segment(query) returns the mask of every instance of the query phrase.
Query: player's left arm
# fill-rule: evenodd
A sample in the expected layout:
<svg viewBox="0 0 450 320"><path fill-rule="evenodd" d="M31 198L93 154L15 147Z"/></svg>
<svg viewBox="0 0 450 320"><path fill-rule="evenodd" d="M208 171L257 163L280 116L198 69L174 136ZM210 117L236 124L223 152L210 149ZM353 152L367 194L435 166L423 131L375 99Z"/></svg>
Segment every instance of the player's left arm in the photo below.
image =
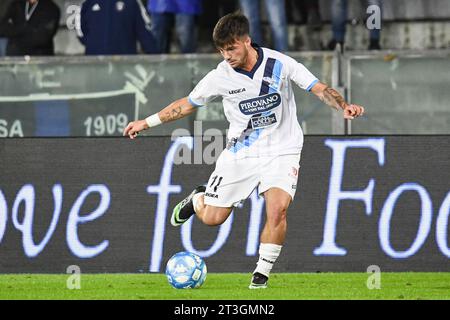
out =
<svg viewBox="0 0 450 320"><path fill-rule="evenodd" d="M364 115L364 107L355 104L351 104L347 103L340 93L334 89L319 81L312 87L311 92L317 96L321 101L337 110L343 110L345 119L349 119L351 120L360 116Z"/></svg>

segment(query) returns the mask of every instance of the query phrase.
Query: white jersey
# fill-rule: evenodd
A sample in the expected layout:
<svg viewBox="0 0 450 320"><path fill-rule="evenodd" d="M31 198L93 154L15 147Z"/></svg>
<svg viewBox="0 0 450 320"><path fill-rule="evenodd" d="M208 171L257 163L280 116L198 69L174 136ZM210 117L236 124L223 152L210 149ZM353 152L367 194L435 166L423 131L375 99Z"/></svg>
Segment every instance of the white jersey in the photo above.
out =
<svg viewBox="0 0 450 320"><path fill-rule="evenodd" d="M229 153L236 159L249 157L270 156L289 154L300 154L303 143L303 133L297 119L296 105L292 88L292 80L301 88L309 91L319 80L300 63L288 56L276 51L265 48L255 47L258 51L258 60L251 72L239 69L234 69L225 61L218 64L217 68L209 72L197 85L189 95L189 102L196 107L204 106L217 97L223 97L224 113L230 124L227 136L228 140L225 152Z"/></svg>

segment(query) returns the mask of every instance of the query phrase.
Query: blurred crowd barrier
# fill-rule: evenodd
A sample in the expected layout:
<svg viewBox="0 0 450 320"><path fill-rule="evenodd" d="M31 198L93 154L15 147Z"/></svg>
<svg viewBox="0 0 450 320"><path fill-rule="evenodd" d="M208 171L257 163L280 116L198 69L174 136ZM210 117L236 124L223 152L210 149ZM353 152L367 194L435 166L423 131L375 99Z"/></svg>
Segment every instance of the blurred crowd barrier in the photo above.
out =
<svg viewBox="0 0 450 320"><path fill-rule="evenodd" d="M352 122L351 132L355 134L359 133L366 134L450 134L450 91L448 90L450 81L450 51L432 52L417 54L410 53L381 55L350 55L345 62L347 70L346 86L348 91L348 97L351 102L360 103L367 107L367 116L358 121Z"/></svg>
<svg viewBox="0 0 450 320"><path fill-rule="evenodd" d="M67 136L118 136L129 121L157 112L174 100L188 95L198 82L222 60L218 54L187 55L86 57L20 58L7 58L0 60L0 137ZM365 117L346 124L341 114L326 106L313 95L294 86L299 122L306 134L450 134L450 92L447 87L450 82L450 50L434 50L427 52L410 52L349 53L342 56L335 52L297 52L288 54L308 68L322 81L338 89L350 102L362 105L366 108ZM183 128L194 134L217 134L217 129L224 133L228 125L219 99L187 118L149 130L144 134L158 136L171 136L175 129Z"/></svg>

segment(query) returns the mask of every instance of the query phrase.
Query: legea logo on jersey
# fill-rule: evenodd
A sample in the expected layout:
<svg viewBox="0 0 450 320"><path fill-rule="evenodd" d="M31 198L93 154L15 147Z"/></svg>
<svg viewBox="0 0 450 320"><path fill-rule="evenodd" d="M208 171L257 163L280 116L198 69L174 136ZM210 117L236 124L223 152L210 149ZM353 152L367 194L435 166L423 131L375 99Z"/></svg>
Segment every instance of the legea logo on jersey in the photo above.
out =
<svg viewBox="0 0 450 320"><path fill-rule="evenodd" d="M238 104L241 112L246 115L251 115L257 113L264 112L272 109L280 105L281 101L281 97L279 93L271 93L266 95L242 101Z"/></svg>
<svg viewBox="0 0 450 320"><path fill-rule="evenodd" d="M242 93L240 92L244 92L247 90L244 88L239 88L241 89L231 90L229 92L230 95L235 94Z"/></svg>

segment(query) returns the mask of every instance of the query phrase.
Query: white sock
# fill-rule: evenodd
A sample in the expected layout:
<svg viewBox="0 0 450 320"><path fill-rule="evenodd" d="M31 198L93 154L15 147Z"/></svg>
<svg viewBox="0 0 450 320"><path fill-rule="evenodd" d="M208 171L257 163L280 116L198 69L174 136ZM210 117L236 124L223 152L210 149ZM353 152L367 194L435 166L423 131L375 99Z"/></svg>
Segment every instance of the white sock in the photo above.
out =
<svg viewBox="0 0 450 320"><path fill-rule="evenodd" d="M267 243L260 243L259 250L259 258L256 269L254 270L253 274L257 272L262 274L268 277L272 269L273 265L277 259L281 251L282 245L273 244Z"/></svg>
<svg viewBox="0 0 450 320"><path fill-rule="evenodd" d="M194 209L194 211L196 211L197 203L197 202L200 197L200 196L204 195L204 192L198 192L200 193L196 193L192 198L193 205Z"/></svg>

